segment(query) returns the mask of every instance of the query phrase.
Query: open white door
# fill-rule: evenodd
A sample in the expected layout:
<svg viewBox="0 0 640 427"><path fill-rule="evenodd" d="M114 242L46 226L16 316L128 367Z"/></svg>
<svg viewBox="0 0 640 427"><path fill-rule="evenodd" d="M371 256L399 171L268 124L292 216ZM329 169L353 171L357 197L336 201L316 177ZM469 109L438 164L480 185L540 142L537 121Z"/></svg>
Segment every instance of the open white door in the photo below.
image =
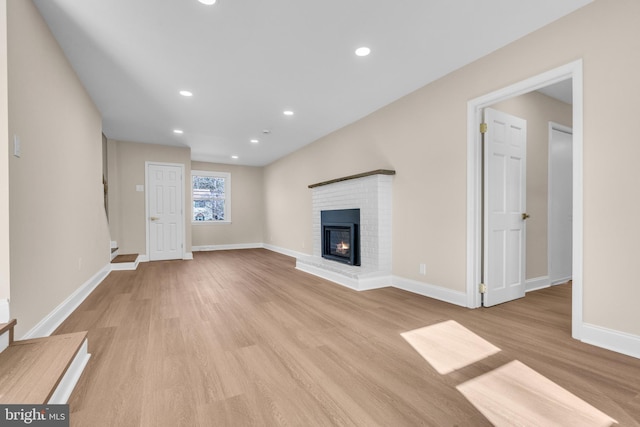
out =
<svg viewBox="0 0 640 427"><path fill-rule="evenodd" d="M183 259L183 231L184 227L183 208L183 167L178 165L156 164L149 163L147 167L148 223L149 261L160 260Z"/></svg>
<svg viewBox="0 0 640 427"><path fill-rule="evenodd" d="M525 293L525 235L526 211L526 120L488 108L484 112L484 121L487 126L484 141L484 283L486 287L483 305L490 306L523 297Z"/></svg>

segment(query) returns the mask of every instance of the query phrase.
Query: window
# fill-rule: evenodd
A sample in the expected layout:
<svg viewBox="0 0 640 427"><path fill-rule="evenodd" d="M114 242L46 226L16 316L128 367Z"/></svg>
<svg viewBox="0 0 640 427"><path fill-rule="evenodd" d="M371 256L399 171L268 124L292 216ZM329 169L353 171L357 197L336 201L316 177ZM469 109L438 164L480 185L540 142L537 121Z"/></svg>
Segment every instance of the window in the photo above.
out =
<svg viewBox="0 0 640 427"><path fill-rule="evenodd" d="M230 189L231 181L230 173L203 171L192 171L192 198L193 202L192 217L192 222L231 222L230 207L230 199L231 193Z"/></svg>

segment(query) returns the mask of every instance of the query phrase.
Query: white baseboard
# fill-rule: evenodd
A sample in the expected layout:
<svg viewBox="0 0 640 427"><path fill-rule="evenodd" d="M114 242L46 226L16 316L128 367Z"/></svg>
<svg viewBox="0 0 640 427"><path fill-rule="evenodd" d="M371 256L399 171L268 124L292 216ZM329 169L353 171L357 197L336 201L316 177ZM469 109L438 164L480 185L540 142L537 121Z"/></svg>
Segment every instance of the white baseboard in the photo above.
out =
<svg viewBox="0 0 640 427"><path fill-rule="evenodd" d="M183 260L193 260L193 254L192 252L188 252L183 255Z"/></svg>
<svg viewBox="0 0 640 427"><path fill-rule="evenodd" d="M583 322L582 329L582 337L580 341L640 359L640 336L630 334L590 324Z"/></svg>
<svg viewBox="0 0 640 427"><path fill-rule="evenodd" d="M262 248L265 246L261 243L247 243L243 244L234 244L216 245L212 245L192 246L192 252L203 251L212 251L227 250L250 249Z"/></svg>
<svg viewBox="0 0 640 427"><path fill-rule="evenodd" d="M66 404L91 356L88 352L88 343L86 338L73 360L47 403L52 404Z"/></svg>
<svg viewBox="0 0 640 427"><path fill-rule="evenodd" d="M549 276L542 276L537 278L527 279L525 282L525 292L528 292L550 287L550 280Z"/></svg>
<svg viewBox="0 0 640 427"><path fill-rule="evenodd" d="M232 250L251 249L258 249L262 248L285 255L296 258L305 257L309 256L309 254L291 250L268 244L260 243L244 243L242 244L209 245L192 246L192 252L207 251Z"/></svg>
<svg viewBox="0 0 640 427"><path fill-rule="evenodd" d="M140 254L138 257L138 262L149 262L149 257L145 254Z"/></svg>
<svg viewBox="0 0 640 427"><path fill-rule="evenodd" d="M404 278L397 276L393 276L393 287L417 294L467 308L467 298L466 293L457 291L409 279Z"/></svg>
<svg viewBox="0 0 640 427"><path fill-rule="evenodd" d="M302 258L307 257L310 255L305 253L304 253L284 248L276 246L269 244L263 244L263 246L262 247L268 250L285 255L296 258Z"/></svg>
<svg viewBox="0 0 640 427"><path fill-rule="evenodd" d="M566 276L568 277L560 278L556 279L552 281L550 279L550 285L553 286L566 283L573 278L571 277L573 276Z"/></svg>
<svg viewBox="0 0 640 427"><path fill-rule="evenodd" d="M116 241L111 241L110 243L110 247L111 249L118 248L118 245Z"/></svg>
<svg viewBox="0 0 640 427"><path fill-rule="evenodd" d="M108 275L111 270L111 264L107 265L82 285L75 291L64 301L30 330L20 338L21 340L49 336L86 298Z"/></svg>
<svg viewBox="0 0 640 427"><path fill-rule="evenodd" d="M10 316L10 312L9 299L0 299L0 323L7 323L11 320Z"/></svg>

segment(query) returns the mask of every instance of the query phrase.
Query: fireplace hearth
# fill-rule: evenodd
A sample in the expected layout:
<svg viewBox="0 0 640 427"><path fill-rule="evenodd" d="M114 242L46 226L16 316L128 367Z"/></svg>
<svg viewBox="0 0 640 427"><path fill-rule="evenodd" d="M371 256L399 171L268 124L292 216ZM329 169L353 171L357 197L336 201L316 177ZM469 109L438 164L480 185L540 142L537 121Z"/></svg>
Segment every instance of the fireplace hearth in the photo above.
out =
<svg viewBox="0 0 640 427"><path fill-rule="evenodd" d="M321 245L323 258L350 265L356 266L360 266L360 209L344 209L342 210L330 210L321 212Z"/></svg>

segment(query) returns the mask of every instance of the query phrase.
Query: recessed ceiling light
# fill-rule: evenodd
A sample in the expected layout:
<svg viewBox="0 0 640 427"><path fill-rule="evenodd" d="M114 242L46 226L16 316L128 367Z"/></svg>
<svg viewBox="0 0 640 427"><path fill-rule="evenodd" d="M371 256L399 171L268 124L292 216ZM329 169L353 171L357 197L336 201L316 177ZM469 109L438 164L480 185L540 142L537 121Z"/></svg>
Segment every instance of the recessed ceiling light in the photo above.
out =
<svg viewBox="0 0 640 427"><path fill-rule="evenodd" d="M184 132L183 130L179 129L175 129L172 131L176 134L183 134Z"/></svg>
<svg viewBox="0 0 640 427"><path fill-rule="evenodd" d="M193 96L193 93L190 91L186 90L182 90L178 93L183 96L185 97L189 97Z"/></svg>
<svg viewBox="0 0 640 427"><path fill-rule="evenodd" d="M285 114L283 115L290 116L294 115L294 112L290 110L286 110L282 113Z"/></svg>
<svg viewBox="0 0 640 427"><path fill-rule="evenodd" d="M216 3L216 0L197 0L201 3L207 5L212 5Z"/></svg>
<svg viewBox="0 0 640 427"><path fill-rule="evenodd" d="M240 157L236 155L232 155L231 158L233 159L237 159Z"/></svg>
<svg viewBox="0 0 640 427"><path fill-rule="evenodd" d="M260 143L259 142L259 140L257 139L251 139L250 142L254 144Z"/></svg>
<svg viewBox="0 0 640 427"><path fill-rule="evenodd" d="M361 47L355 50L355 52L356 55L361 57L369 55L371 51L370 48L366 47Z"/></svg>

